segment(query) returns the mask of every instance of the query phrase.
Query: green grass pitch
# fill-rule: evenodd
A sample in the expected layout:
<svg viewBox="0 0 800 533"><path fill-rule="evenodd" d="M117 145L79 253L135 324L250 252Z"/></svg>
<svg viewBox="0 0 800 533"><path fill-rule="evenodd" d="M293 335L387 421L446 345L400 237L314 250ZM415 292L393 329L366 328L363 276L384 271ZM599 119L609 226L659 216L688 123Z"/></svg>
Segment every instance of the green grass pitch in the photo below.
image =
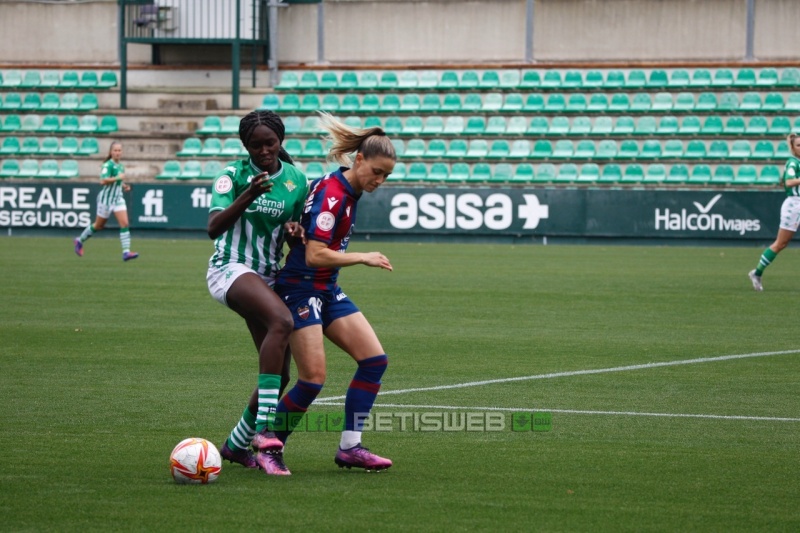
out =
<svg viewBox="0 0 800 533"><path fill-rule="evenodd" d="M0 238L0 402L0 439L5 461L0 473L0 531L163 530L448 531L452 530L557 531L800 531L800 340L794 323L800 292L798 251L788 248L765 273L765 293L754 293L745 274L757 263L760 247L728 248L352 243L354 251L382 250L393 262L394 273L359 266L342 270L341 285L371 321L391 359L382 391L422 390L379 396L375 413L483 413L490 407L510 418L512 412L551 411L552 431L370 431L363 443L396 463L387 473L338 470L333 461L338 432L303 432L291 437L285 458L294 475L278 479L225 462L219 481L209 486L178 486L169 478L168 453L179 440L194 435L222 445L255 383L256 355L242 320L209 297L204 280L210 241L135 239L139 260L122 263L117 238L92 238L82 259L74 256L70 238ZM328 380L321 397L343 396L356 365L344 354L328 345ZM580 371L778 351L790 353L587 374ZM434 387L551 373L566 375L453 388ZM322 404L311 411L334 414L342 407Z"/></svg>

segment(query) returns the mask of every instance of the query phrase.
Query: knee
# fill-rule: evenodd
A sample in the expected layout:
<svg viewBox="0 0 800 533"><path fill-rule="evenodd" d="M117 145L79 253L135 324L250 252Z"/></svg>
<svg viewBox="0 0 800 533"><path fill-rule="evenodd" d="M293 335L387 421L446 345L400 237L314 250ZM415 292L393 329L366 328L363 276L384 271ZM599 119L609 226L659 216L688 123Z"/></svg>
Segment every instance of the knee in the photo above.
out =
<svg viewBox="0 0 800 533"><path fill-rule="evenodd" d="M302 372L298 371L298 376L300 380L318 385L321 387L323 386L326 380L326 372L325 368L305 368Z"/></svg>
<svg viewBox="0 0 800 533"><path fill-rule="evenodd" d="M281 314L268 321L265 325L268 330L271 330L280 335L288 338L294 328L294 322L292 316L288 313Z"/></svg>

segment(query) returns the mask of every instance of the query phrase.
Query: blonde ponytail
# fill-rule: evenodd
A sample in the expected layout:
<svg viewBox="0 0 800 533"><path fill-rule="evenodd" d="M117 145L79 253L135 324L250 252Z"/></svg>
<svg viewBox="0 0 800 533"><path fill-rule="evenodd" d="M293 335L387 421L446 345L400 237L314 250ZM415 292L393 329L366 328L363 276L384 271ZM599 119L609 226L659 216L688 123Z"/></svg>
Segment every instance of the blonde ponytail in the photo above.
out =
<svg viewBox="0 0 800 533"><path fill-rule="evenodd" d="M350 167L353 163L351 154L360 153L367 159L377 156L383 156L396 161L396 153L394 147L382 128L378 127L359 129L351 127L326 112L318 111L320 118L319 126L328 133L332 141L327 157L328 161L335 161L344 166Z"/></svg>

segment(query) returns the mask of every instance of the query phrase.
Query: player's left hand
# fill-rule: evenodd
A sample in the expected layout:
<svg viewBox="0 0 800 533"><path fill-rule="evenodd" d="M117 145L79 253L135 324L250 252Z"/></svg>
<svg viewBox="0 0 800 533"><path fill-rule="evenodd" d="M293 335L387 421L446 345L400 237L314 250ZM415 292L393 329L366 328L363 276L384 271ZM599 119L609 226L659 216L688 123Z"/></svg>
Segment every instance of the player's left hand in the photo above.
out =
<svg viewBox="0 0 800 533"><path fill-rule="evenodd" d="M303 244L307 244L307 240L305 234L305 230L299 222L288 222L283 226L288 236L293 238L300 239Z"/></svg>
<svg viewBox="0 0 800 533"><path fill-rule="evenodd" d="M131 188L132 187L128 184L123 182L122 184L122 188L123 192L130 192Z"/></svg>

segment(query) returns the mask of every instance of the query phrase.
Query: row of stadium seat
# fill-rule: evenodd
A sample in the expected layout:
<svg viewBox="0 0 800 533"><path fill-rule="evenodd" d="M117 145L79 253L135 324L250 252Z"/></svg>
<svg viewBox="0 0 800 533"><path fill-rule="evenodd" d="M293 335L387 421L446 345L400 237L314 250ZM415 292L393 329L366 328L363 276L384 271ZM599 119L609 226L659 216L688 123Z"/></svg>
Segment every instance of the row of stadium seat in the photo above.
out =
<svg viewBox="0 0 800 533"><path fill-rule="evenodd" d="M62 71L49 71L41 72L37 70L27 70L23 72L18 70L5 70L0 72L0 88L9 89L25 88L30 89L65 89L69 90L80 89L92 90L97 89L108 89L116 86L118 82L116 73L111 71L104 71L99 75L94 71L85 71L80 74L72 70Z"/></svg>
<svg viewBox="0 0 800 533"><path fill-rule="evenodd" d="M617 93L612 95L576 93L569 94L559 93L544 94L540 93L489 93L485 94L471 93L466 94L450 93L443 95L436 93L422 94L418 93L357 94L304 94L268 94L264 96L260 107L282 113L312 113L319 110L335 113L371 114L376 113L392 114L399 113L450 113L473 112L498 113L655 113L776 112L800 112L800 92L791 92L786 95L776 92L770 92L764 95L754 92L739 93L731 92L720 93L703 92L696 95L690 92L673 93L661 92L653 94L640 92L635 94Z"/></svg>
<svg viewBox="0 0 800 533"><path fill-rule="evenodd" d="M46 159L42 161L35 159L25 159L21 161L14 159L4 159L0 165L0 178L75 178L79 176L79 166L76 160L69 159L59 162L53 159Z"/></svg>
<svg viewBox="0 0 800 533"><path fill-rule="evenodd" d="M77 137L68 136L60 140L56 137L44 137L41 141L35 137L21 137L5 137L0 145L0 154L7 156L22 155L84 155L89 156L99 153L99 144L97 139L93 137L84 137L79 140Z"/></svg>
<svg viewBox="0 0 800 533"><path fill-rule="evenodd" d="M102 134L115 132L119 129L117 117L112 115L105 115L99 118L92 114L80 116L71 114L62 116L50 114L43 117L37 114L17 115L7 115L4 119L0 116L0 132L37 132Z"/></svg>
<svg viewBox="0 0 800 533"><path fill-rule="evenodd" d="M556 165L550 163L534 164L527 163L515 164L502 163L491 165L483 162L472 165L465 163L411 163L397 162L389 180L395 182L457 183L501 183L520 184L535 183L634 184L641 183L650 184L663 183L672 184L757 185L774 186L780 181L780 167L766 166L759 171L754 165L742 165L737 168L729 165L718 165L715 169L705 164L692 165L678 164L667 166L661 163L646 165L631 164L624 167L617 164L606 164L601 167L595 163L587 163L579 166L571 163ZM182 162L174 160L167 162L157 179L166 180L215 179L223 168L223 164L217 161L202 162L195 160ZM295 165L306 173L309 178L314 179L334 169L335 165L326 166L316 162L304 164L299 162Z"/></svg>
<svg viewBox="0 0 800 533"><path fill-rule="evenodd" d="M354 127L382 127L389 135L418 136L596 136L676 135L689 136L747 135L758 136L770 135L785 136L794 130L800 131L800 117L796 117L793 125L788 116L767 117L759 114L748 118L737 115L725 116L709 115L704 118L694 115L681 116L665 115L660 117L644 116L636 118L624 115L619 117L557 116L551 119L539 116L531 118L520 116L509 117L491 116L487 119L483 116L446 116L432 115L424 117L415 115L402 118L394 116L384 119L378 116L362 117L352 115L344 118L344 122ZM219 135L224 136L237 134L240 117L236 116L221 117L209 116L195 133L199 135ZM300 117L295 115L283 116L286 136L297 134L317 135L322 133L316 116Z"/></svg>
<svg viewBox="0 0 800 533"><path fill-rule="evenodd" d="M659 69L648 71L637 69L627 71L617 70L568 70L563 73L557 70L487 70L480 72L474 70L414 71L387 71L379 73L372 71L338 73L333 71L318 72L310 71L301 72L289 71L283 72L276 90L285 91L328 90L332 91L417 90L443 91L450 90L583 90L683 88L703 89L708 88L796 87L800 82L800 69L792 67L779 70L772 68L754 69L742 68L735 72L731 69L721 68L713 71L708 69L677 69L670 71Z"/></svg>
<svg viewBox="0 0 800 533"><path fill-rule="evenodd" d="M79 111L91 111L98 108L98 97L93 93L84 93L80 96L74 92L63 93L62 95L52 92L42 94L36 93L28 93L24 95L16 92L11 92L4 95L0 94L0 111L66 111L70 112Z"/></svg>
<svg viewBox="0 0 800 533"><path fill-rule="evenodd" d="M570 140L539 140L535 142L528 140L496 140L476 139L469 141L458 139L447 141L440 139L412 139L406 142L396 138L392 142L399 158L417 159L421 158L438 159L488 159L492 160L513 159L596 159L605 160L624 159L689 159L694 160L715 159L731 159L738 160L749 158L761 160L782 159L789 157L787 142L758 141L753 144L747 140L728 141L720 140L707 142L700 140L692 140L687 143L677 139L663 140L647 140L640 143L634 140L617 141L608 139L599 141L585 140L574 142ZM246 156L246 151L238 138L209 138L204 141L195 137L185 139L182 149L177 153L177 157L221 157L234 158ZM286 139L282 145L291 156L302 158L324 158L328 151L325 143L319 139Z"/></svg>

